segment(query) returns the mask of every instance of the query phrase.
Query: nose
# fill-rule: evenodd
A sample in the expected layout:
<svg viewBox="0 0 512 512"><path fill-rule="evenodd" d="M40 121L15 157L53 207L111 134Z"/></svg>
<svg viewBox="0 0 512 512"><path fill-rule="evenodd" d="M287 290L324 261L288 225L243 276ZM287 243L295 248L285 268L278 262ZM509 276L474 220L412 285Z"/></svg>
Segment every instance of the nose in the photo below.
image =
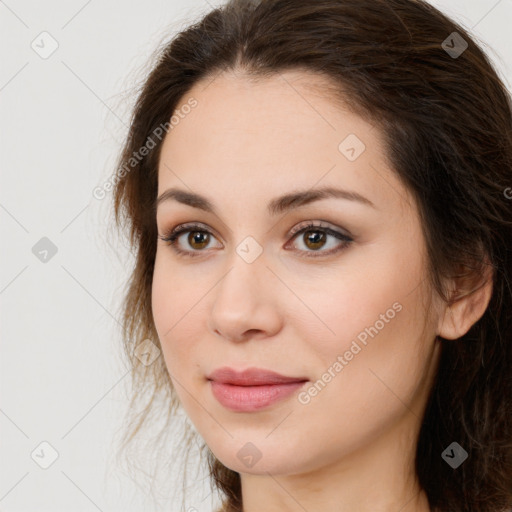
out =
<svg viewBox="0 0 512 512"><path fill-rule="evenodd" d="M269 268L263 254L252 263L248 263L236 253L230 261L231 265L228 271L213 290L213 299L210 312L209 327L216 335L233 342L238 342L256 338L264 338L275 336L282 327L283 314L277 287L282 285Z"/></svg>

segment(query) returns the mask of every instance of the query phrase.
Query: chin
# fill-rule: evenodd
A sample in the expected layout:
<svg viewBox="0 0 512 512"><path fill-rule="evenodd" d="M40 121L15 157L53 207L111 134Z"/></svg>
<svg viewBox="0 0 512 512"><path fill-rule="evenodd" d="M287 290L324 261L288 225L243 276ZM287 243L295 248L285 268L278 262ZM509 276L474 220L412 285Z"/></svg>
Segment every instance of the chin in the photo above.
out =
<svg viewBox="0 0 512 512"><path fill-rule="evenodd" d="M267 441L256 442L246 441L231 441L226 445L212 451L217 458L223 465L236 472L256 475L279 474L295 474L309 469L305 466L313 465L297 457L297 452L304 453L304 450L299 450L296 448L290 448L290 450L284 450L280 441L276 438L277 444Z"/></svg>

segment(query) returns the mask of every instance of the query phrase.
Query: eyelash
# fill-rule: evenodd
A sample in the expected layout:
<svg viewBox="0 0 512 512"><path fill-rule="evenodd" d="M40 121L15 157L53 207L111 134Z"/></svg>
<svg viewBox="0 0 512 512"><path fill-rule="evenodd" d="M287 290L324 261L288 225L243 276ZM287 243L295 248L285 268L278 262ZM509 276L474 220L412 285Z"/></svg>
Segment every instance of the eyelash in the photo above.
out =
<svg viewBox="0 0 512 512"><path fill-rule="evenodd" d="M310 251L294 250L297 252L305 252L307 257L319 257L334 254L346 248L353 240L352 238L328 227L317 224L309 223L305 225L300 225L291 232L289 236L293 239L298 238L300 234L310 231L315 231L324 233L343 241L341 245L334 249L327 251ZM193 257L202 256L205 251L185 251L177 247L177 240L183 233L192 232L198 232L213 235L209 230L204 229L202 225L195 223L186 223L178 226L163 235L159 235L158 238L170 245L177 254L186 257Z"/></svg>

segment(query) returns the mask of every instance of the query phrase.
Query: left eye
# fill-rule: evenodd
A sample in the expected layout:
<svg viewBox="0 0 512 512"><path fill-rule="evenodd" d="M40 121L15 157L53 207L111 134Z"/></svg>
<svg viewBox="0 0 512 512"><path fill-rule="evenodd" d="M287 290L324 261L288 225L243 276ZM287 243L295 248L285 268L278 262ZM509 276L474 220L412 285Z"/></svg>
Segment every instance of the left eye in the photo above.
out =
<svg viewBox="0 0 512 512"><path fill-rule="evenodd" d="M308 225L294 234L292 240L298 239L306 248L312 250L312 252L321 252L323 254L330 254L346 247L352 240L351 238L337 231L330 228L312 225ZM328 241L330 236L332 242L329 247ZM321 251L318 249L325 249Z"/></svg>
<svg viewBox="0 0 512 512"><path fill-rule="evenodd" d="M348 236L329 227L312 224L308 224L305 226L296 228L291 234L292 240L299 239L307 249L293 249L296 251L305 253L304 256L309 257L316 257L316 253L320 253L319 256L332 254L341 250L348 246L354 240ZM208 245L213 235L209 230L198 224L180 225L163 236L157 237L173 247L175 252L184 256L191 257L199 256ZM192 251L181 249L178 243L180 238L188 232L187 242L194 250ZM328 250L322 250L327 244L329 237L335 239L341 243L334 242Z"/></svg>

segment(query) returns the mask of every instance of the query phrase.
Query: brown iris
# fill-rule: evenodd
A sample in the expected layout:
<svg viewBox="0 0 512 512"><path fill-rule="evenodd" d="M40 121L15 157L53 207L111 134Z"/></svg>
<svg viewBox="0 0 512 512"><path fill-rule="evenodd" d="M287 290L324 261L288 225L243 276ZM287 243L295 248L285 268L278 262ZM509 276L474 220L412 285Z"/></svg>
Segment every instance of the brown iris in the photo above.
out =
<svg viewBox="0 0 512 512"><path fill-rule="evenodd" d="M305 243L308 248L312 249L316 249L320 248L324 245L326 233L321 231L310 230L304 233Z"/></svg>
<svg viewBox="0 0 512 512"><path fill-rule="evenodd" d="M188 236L188 244L195 249L201 249L208 245L209 239L209 234L205 232L199 231L191 231ZM198 246L195 245L197 242Z"/></svg>
<svg viewBox="0 0 512 512"><path fill-rule="evenodd" d="M322 247L325 243L326 232L311 230L304 233L304 238L306 246L311 249L318 249ZM188 244L195 249L202 249L209 244L209 235L207 232L197 231L191 231L188 236Z"/></svg>

